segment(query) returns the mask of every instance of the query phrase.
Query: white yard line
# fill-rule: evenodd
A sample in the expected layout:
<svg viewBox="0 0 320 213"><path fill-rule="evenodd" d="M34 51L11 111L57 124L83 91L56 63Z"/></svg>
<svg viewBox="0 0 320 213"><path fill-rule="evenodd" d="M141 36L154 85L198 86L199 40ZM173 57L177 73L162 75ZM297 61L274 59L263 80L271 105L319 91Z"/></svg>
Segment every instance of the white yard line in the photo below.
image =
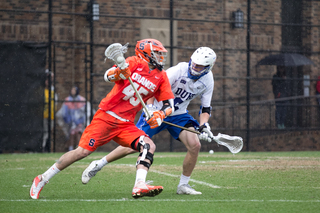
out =
<svg viewBox="0 0 320 213"><path fill-rule="evenodd" d="M223 187L211 184L206 182L193 179L190 179L190 182L193 182L198 184L207 186L213 188L225 188L229 189L234 188L239 188L237 187ZM175 175L170 173L158 171L158 170L151 169L149 172L153 172L159 174L171 177L180 178L180 175ZM247 166L229 165L215 165L215 167L265 167L263 166ZM109 166L120 166L135 167L135 165L129 164L112 164ZM4 169L7 170L24 170L24 168L16 168L14 169ZM299 168L308 167L309 169L309 166L299 166L293 168ZM202 161L198 163L204 163L211 162L211 161ZM31 185L23 185L23 187L31 187ZM251 188L266 188L264 187L248 187ZM319 189L320 187L311 187L309 188ZM302 188L300 187L288 187L291 188ZM289 188L287 187L282 187L285 188ZM280 187L275 187L278 188ZM278 165L277 167L279 167Z"/></svg>
<svg viewBox="0 0 320 213"><path fill-rule="evenodd" d="M195 183L207 186L213 188L220 188L222 187L218 186L208 183L201 181L196 180L194 179L190 179L190 181ZM181 178L180 177L179 175L175 175L168 173L159 171L152 169L154 170L150 170L150 172L152 172L168 176L173 177Z"/></svg>
<svg viewBox="0 0 320 213"><path fill-rule="evenodd" d="M190 179L190 181L195 183L207 186L213 188L220 188L222 187L218 186L208 183L201 181L196 180L194 179ZM176 175L164 172L159 171L152 169L150 170L149 171L149 172L153 172L155 173L164 175L172 177L180 178L180 175ZM114 164L112 165L119 166L124 166L135 167L134 165L128 164Z"/></svg>
<svg viewBox="0 0 320 213"><path fill-rule="evenodd" d="M37 202L35 201L44 202L131 202L129 201L138 202L212 202L242 202L240 203L247 202L276 202L285 203L283 202L292 203L319 203L320 201L320 200L246 200L234 199L228 200L202 199L185 200L181 199L148 199L146 200L142 198L137 200L138 199L133 199L123 198L121 199L53 199L55 200L43 199L34 200L32 199L0 199L0 202Z"/></svg>

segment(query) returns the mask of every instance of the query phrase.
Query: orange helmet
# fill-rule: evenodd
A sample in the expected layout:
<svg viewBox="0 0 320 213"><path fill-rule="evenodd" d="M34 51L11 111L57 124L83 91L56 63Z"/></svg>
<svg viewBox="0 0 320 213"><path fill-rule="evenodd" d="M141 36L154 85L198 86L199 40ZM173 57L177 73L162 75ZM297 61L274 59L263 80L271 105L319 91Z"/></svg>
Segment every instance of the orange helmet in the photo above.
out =
<svg viewBox="0 0 320 213"><path fill-rule="evenodd" d="M164 65L165 65L166 57L167 50L164 47L161 42L155 39L142 39L144 40L137 41L135 52L136 56L137 56L156 67L161 71Z"/></svg>

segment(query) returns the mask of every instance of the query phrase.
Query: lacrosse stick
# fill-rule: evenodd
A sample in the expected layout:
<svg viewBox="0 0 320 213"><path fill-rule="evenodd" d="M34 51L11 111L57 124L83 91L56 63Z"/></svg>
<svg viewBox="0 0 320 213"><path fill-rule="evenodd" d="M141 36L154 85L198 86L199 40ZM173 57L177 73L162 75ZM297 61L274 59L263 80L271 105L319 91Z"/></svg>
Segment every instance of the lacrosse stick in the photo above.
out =
<svg viewBox="0 0 320 213"><path fill-rule="evenodd" d="M125 64L125 59L123 56L123 54L127 52L129 42L122 46L120 43L115 43L108 46L108 47L105 51L105 56L109 59L113 60L117 66L121 69L124 69L128 67L130 65L126 63Z"/></svg>
<svg viewBox="0 0 320 213"><path fill-rule="evenodd" d="M217 144L227 147L231 153L235 154L241 151L243 147L243 140L241 137L237 136L231 136L224 134L219 133L217 136L213 136L212 140L213 139ZM162 122L165 123L169 125L174 126L181 129L194 133L200 135L201 133L185 127L181 126L165 121Z"/></svg>
<svg viewBox="0 0 320 213"><path fill-rule="evenodd" d="M218 135L213 137L217 144L227 147L231 153L235 154L241 151L243 147L243 140L241 137L237 136L231 136L224 134L219 133Z"/></svg>
<svg viewBox="0 0 320 213"><path fill-rule="evenodd" d="M106 49L105 54L106 57L114 61L117 66L121 69L125 69L129 66L125 61L123 54L127 52L128 47L128 43L123 46L119 43L115 43L113 44L112 44ZM218 135L213 137L213 141L214 140L220 145L227 147L231 153L235 154L241 151L241 150L243 146L243 141L241 137L235 136L231 136L219 133ZM130 77L128 79L137 96L145 111L148 117L150 118L151 116L140 94L135 87ZM163 123L194 133L199 135L201 133L197 131L184 127L165 121L163 121Z"/></svg>

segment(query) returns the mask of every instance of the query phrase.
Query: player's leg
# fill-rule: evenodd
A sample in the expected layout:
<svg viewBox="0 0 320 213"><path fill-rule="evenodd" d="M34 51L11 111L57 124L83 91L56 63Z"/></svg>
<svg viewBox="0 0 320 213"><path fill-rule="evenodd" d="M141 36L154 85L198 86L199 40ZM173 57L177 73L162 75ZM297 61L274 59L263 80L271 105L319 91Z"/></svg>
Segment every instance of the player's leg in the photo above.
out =
<svg viewBox="0 0 320 213"><path fill-rule="evenodd" d="M201 194L201 192L198 192L191 188L188 183L191 175L195 167L201 146L198 136L192 132L186 131L176 127L171 126L167 128L171 135L171 136L180 141L185 145L187 149L187 153L183 162L183 171L181 175L180 180L177 191L178 194ZM164 119L167 121L174 124L195 130L193 126L199 126L199 124L192 116L187 113L174 116L170 116Z"/></svg>
<svg viewBox="0 0 320 213"><path fill-rule="evenodd" d="M83 184L87 184L91 179L93 177L106 165L114 161L122 158L130 154L136 153L137 151L132 149L132 148L120 146L119 146L107 155L103 157L99 160L92 161L88 167L86 168L82 174L82 182Z"/></svg>
<svg viewBox="0 0 320 213"><path fill-rule="evenodd" d="M155 196L159 194L163 191L163 187L161 186L152 186L147 184L146 181L146 177L149 169L153 162L153 157L156 147L152 140L148 137L147 137L143 136L139 137L138 141L134 143L137 150L140 149L140 154L137 160L137 168L135 184L132 191L132 196L135 198L139 198L145 196Z"/></svg>
<svg viewBox="0 0 320 213"><path fill-rule="evenodd" d="M58 161L51 166L47 171L42 174L41 174L34 178L32 185L30 189L30 196L34 199L38 199L41 191L46 184L48 183L51 178L57 174L62 170L66 168L73 163L87 156L92 152L87 150L81 147L79 147L76 149L68 152L61 156Z"/></svg>
<svg viewBox="0 0 320 213"><path fill-rule="evenodd" d="M119 146L107 155L98 160L92 161L88 167L86 168L82 174L82 182L83 184L87 184L104 166L112 162L122 158L130 154L136 153L138 151L131 147ZM145 118L142 113L136 125L139 129L145 132L150 138L155 134L156 134L164 129L165 129L165 124L162 124L161 127L156 128L152 130L145 120ZM131 134L132 135L136 135L136 132ZM128 136L123 136L126 137Z"/></svg>
<svg viewBox="0 0 320 213"><path fill-rule="evenodd" d="M107 137L113 137L112 130L113 124L108 125L101 119L95 119L96 117L101 118L98 116L105 115L99 111L96 114L90 125L84 131L80 140L78 148L74 150L68 152L61 156L58 161L51 166L46 172L34 178L33 183L30 190L30 196L34 199L38 199L41 191L46 183L54 176L62 170L66 168L73 163L87 156L97 149L98 147L103 145L112 139Z"/></svg>
<svg viewBox="0 0 320 213"><path fill-rule="evenodd" d="M194 195L201 194L203 193L196 191L190 187L188 183L190 179L190 177L195 167L201 146L198 136L194 133L183 130L180 134L179 137L180 141L185 145L188 151L183 162L183 171L181 175L180 180L177 191L177 194L190 194ZM193 126L188 128L190 128L194 130Z"/></svg>

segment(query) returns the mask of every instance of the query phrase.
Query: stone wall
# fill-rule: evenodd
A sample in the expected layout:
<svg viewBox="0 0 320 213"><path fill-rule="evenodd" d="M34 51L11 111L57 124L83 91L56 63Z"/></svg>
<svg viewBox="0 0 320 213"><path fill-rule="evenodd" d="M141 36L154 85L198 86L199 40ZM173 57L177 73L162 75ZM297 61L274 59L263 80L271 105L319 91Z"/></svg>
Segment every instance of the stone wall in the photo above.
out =
<svg viewBox="0 0 320 213"><path fill-rule="evenodd" d="M298 131L294 132L290 132L280 133L272 135L261 137L252 138L251 145L251 151L311 151L320 150L320 135L319 131Z"/></svg>
<svg viewBox="0 0 320 213"><path fill-rule="evenodd" d="M247 67L246 38L247 34L246 23L244 28L234 29L231 24L233 12L240 8L244 13L244 20L246 21L247 1L200 0L194 1L182 0L173 2L173 15L175 19L173 29L174 39L174 46L179 47L174 49L174 64L181 61L188 61L191 54L198 46L209 46L217 52L217 61L213 69L214 76L229 77L225 79L216 79L213 97L213 105L217 102L245 102L247 83L245 78L247 74ZM103 73L113 64L109 61L104 64L104 50L110 44L116 42L124 44L129 41L130 47L126 56L134 54L133 47L137 40L143 39L140 35L163 38L165 45L168 46L168 24L170 12L170 0L159 0L155 1L141 0L134 1L130 0L108 1L96 0L99 5L101 15L99 21L94 21L93 72L98 75L93 80L93 97L95 109L99 102L111 89L111 85L106 85L102 78ZM89 87L89 83L85 84L85 76L89 77L90 35L90 24L87 18L89 0L62 0L53 2L52 30L53 51L55 70L56 89L60 102L67 96L72 85L77 84L80 88L80 94L89 98L91 94L85 94L85 86ZM250 81L250 85L252 97L251 101L273 99L271 84L271 78L276 66L262 66L256 67L257 61L270 54L269 50L277 51L281 50L281 0L262 0L260 1L251 1L251 24L250 38L251 60L250 64L251 76L264 79ZM48 42L48 0L31 0L27 1L12 0L0 2L0 41ZM303 27L303 50L319 52L320 48L320 27ZM318 1L303 0L302 14L304 23L319 25L320 6ZM303 72L310 75L310 79L316 79L319 74L320 58L318 54L314 54L309 57L317 65L303 67ZM220 122L210 121L212 126L219 127L226 123L226 115L216 119ZM310 85L310 94L315 94L315 80ZM268 139L263 138L258 139L252 138L259 144ZM258 146L256 150L270 149L268 147ZM260 24L254 24L258 22L270 23L272 25ZM243 122L241 128L245 128L245 122ZM165 20L163 26L161 24L161 20ZM15 10L10 12L2 10Z"/></svg>

